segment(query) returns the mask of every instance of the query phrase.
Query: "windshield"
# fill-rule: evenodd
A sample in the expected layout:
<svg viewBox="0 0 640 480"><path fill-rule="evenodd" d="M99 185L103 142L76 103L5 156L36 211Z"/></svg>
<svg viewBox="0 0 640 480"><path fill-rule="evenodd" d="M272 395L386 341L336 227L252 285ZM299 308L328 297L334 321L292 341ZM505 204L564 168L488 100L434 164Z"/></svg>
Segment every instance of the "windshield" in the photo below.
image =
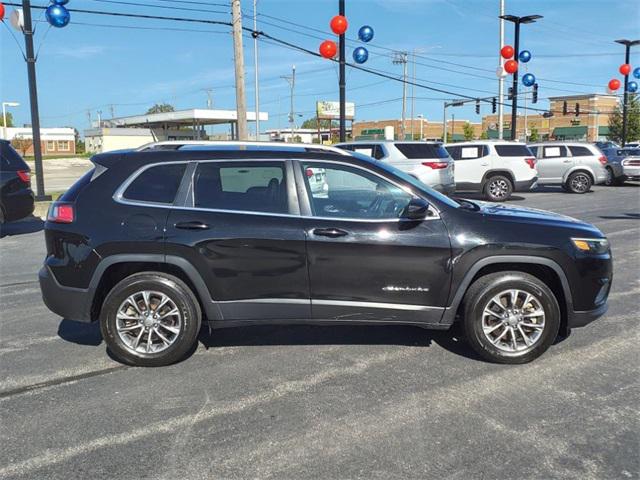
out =
<svg viewBox="0 0 640 480"><path fill-rule="evenodd" d="M421 182L419 180L405 172L384 162L379 161L374 163L375 165L387 171L395 176L400 178L422 192L453 208L459 208L460 204L449 197L433 189ZM372 158L357 152L353 152L351 155L360 159L367 161L368 163L372 163Z"/></svg>

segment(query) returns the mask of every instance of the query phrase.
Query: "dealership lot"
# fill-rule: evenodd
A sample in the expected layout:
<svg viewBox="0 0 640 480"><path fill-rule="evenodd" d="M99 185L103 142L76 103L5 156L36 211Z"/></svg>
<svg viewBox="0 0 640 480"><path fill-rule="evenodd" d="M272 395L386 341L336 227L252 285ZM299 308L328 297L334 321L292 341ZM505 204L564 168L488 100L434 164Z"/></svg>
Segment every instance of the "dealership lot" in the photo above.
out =
<svg viewBox="0 0 640 480"><path fill-rule="evenodd" d="M45 251L40 222L33 220L7 226L0 242L1 267L0 278L0 359L3 373L0 385L3 449L0 455L0 478L460 478L638 478L640 463L637 455L640 438L637 346L640 302L640 185L628 183L626 187L595 187L591 193L573 196L555 188L513 196L511 204L552 210L592 222L610 237L615 261L614 280L608 315L586 328L578 329L532 364L517 366L492 365L481 361L449 332L432 332L410 327L252 327L201 333L199 349L183 363L160 369L129 368L110 359L96 325L85 325L63 320L50 313L42 303L36 276Z"/></svg>

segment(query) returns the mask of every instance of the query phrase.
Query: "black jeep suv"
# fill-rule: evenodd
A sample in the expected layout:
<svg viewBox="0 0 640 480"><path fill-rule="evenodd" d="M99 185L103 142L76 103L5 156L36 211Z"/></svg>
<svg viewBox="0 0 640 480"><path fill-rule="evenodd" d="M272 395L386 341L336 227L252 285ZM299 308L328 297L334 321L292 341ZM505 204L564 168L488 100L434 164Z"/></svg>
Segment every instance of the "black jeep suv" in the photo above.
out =
<svg viewBox="0 0 640 480"><path fill-rule="evenodd" d="M318 147L238 144L199 146L101 154L93 157L94 167L51 207L45 227L47 256L39 277L44 301L53 312L68 319L88 322L99 319L104 339L114 355L126 363L149 366L165 365L182 359L195 345L202 320L215 328L254 324L406 324L443 330L460 321L469 344L485 359L505 363L525 363L541 355L559 334L605 314L612 276L612 261L608 241L598 229L580 221L550 212L448 198L395 168L359 154Z"/></svg>

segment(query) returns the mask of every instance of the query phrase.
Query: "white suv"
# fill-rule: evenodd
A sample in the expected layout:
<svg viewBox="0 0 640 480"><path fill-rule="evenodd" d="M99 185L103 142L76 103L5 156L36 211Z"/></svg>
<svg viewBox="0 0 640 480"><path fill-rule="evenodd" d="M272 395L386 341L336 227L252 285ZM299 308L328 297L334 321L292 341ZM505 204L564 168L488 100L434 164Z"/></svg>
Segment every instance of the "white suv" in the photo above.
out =
<svg viewBox="0 0 640 480"><path fill-rule="evenodd" d="M446 194L451 194L455 192L454 169L455 165L449 154L443 147L441 143L433 142L409 141L360 141L338 144L334 146L344 150L361 153L387 163L408 173L430 187Z"/></svg>
<svg viewBox="0 0 640 480"><path fill-rule="evenodd" d="M508 200L513 191L527 191L534 187L537 181L536 161L533 154L525 144L517 142L499 141L485 141L479 140L445 145L445 147L455 162L455 175L456 191L467 191L482 192L488 200L496 202Z"/></svg>

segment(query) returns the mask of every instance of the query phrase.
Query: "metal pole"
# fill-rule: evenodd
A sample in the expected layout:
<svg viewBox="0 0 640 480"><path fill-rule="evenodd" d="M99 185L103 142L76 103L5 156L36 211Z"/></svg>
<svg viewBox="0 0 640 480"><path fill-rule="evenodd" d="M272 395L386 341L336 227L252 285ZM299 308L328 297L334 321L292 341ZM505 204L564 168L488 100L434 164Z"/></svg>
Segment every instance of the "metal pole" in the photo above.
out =
<svg viewBox="0 0 640 480"><path fill-rule="evenodd" d="M447 120L446 114L447 106L447 102L444 102L443 115L443 132L442 139L443 143L447 143L447 137L446 118Z"/></svg>
<svg viewBox="0 0 640 480"><path fill-rule="evenodd" d="M339 36L339 87L340 105L339 136L340 142L346 142L346 91L345 68L345 35L343 34ZM339 0L339 14L345 17L345 0Z"/></svg>
<svg viewBox="0 0 640 480"><path fill-rule="evenodd" d="M504 78L501 74L499 78L498 105L498 137L501 141L503 139L504 109ZM499 27L499 36L500 50L504 47L504 19L500 18ZM504 0L500 0L499 15L502 16L505 14L505 9ZM499 53L499 67L502 68L502 58Z"/></svg>
<svg viewBox="0 0 640 480"><path fill-rule="evenodd" d="M242 34L242 17L240 0L232 0L232 16L234 51L235 77L237 121L237 134L238 140L243 141L248 140L247 123L247 116L244 71L244 56Z"/></svg>
<svg viewBox="0 0 640 480"><path fill-rule="evenodd" d="M624 83L623 106L623 112L622 135L622 147L626 146L627 132L627 127L628 87L628 74L624 76ZM630 60L630 52L631 44L627 43L625 46L625 64L629 64Z"/></svg>
<svg viewBox="0 0 640 480"><path fill-rule="evenodd" d="M523 92L524 106L524 138L525 144L528 141L527 130L528 123L527 125L528 120L527 115L527 91Z"/></svg>
<svg viewBox="0 0 640 480"><path fill-rule="evenodd" d="M290 124L291 138L291 142L294 142L295 124L294 101L295 79L295 71L296 73L295 64L292 67L292 75L290 89Z"/></svg>
<svg viewBox="0 0 640 480"><path fill-rule="evenodd" d="M33 37L34 34L32 24L30 0L22 0L24 23L23 31L25 39L26 55L30 100L33 145L36 181L36 200L44 200L51 199L45 196L45 189L43 171L40 129L37 88L35 63L36 59L34 52Z"/></svg>
<svg viewBox="0 0 640 480"><path fill-rule="evenodd" d="M7 125L6 108L6 104L4 101L2 104L3 124L3 139L7 140Z"/></svg>
<svg viewBox="0 0 640 480"><path fill-rule="evenodd" d="M405 141L406 137L406 117L407 83L407 55L405 51L402 58L403 60L403 87L402 110L402 136L401 140Z"/></svg>
<svg viewBox="0 0 640 480"><path fill-rule="evenodd" d="M416 49L412 49L412 60L413 64L412 73L412 77L413 82L411 88L411 115L410 113L411 119L411 140L414 140L414 118L415 96L416 69L416 63L415 59L416 55Z"/></svg>
<svg viewBox="0 0 640 480"><path fill-rule="evenodd" d="M512 102L511 123L511 139L512 141L516 140L517 136L517 99L518 91L517 93L518 81L518 69L513 74L512 94L513 96ZM514 58L518 62L519 52L520 21L519 19L514 22L515 26L514 51L515 49Z"/></svg>
<svg viewBox="0 0 640 480"><path fill-rule="evenodd" d="M254 83L255 113L256 117L255 121L256 135L256 140L260 140L260 130L259 107L259 74L258 51L258 35L254 32L257 32L257 0L253 0L253 13L254 45Z"/></svg>
<svg viewBox="0 0 640 480"><path fill-rule="evenodd" d="M452 119L451 136L451 142L453 142L455 130L455 115L456 114L452 113Z"/></svg>

